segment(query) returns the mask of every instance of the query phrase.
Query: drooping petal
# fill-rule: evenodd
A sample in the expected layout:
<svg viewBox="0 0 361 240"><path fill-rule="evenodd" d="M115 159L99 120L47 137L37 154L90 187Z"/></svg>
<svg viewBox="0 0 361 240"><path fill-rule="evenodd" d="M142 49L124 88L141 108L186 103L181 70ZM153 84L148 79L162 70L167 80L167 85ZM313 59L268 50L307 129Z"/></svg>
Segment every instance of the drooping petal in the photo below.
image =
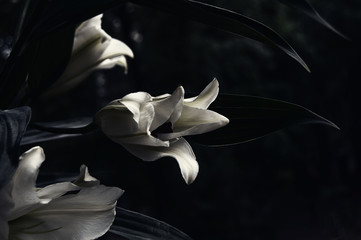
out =
<svg viewBox="0 0 361 240"><path fill-rule="evenodd" d="M154 130L163 124L168 121L173 123L174 122L178 119L182 111L183 106L184 94L184 90L182 86L179 86L170 96L159 100L154 100L151 102L154 107L155 115L150 128L150 132Z"/></svg>
<svg viewBox="0 0 361 240"><path fill-rule="evenodd" d="M112 37L109 41L108 45L106 45L105 51L103 51L99 58L97 62L99 63L106 59L111 59L120 56L125 55L132 58L134 57L134 55L131 49L124 43L123 42L113 38Z"/></svg>
<svg viewBox="0 0 361 240"><path fill-rule="evenodd" d="M116 202L124 191L115 187L108 187L101 185L84 188L77 194L69 194L58 198L28 214L11 222L10 227L10 238L13 234L17 239L38 240L65 240L86 240L98 238L104 234L110 227L114 219Z"/></svg>
<svg viewBox="0 0 361 240"><path fill-rule="evenodd" d="M230 121L225 117L213 111L194 108L188 106L184 106L183 109L182 114L178 120L178 121L174 123L173 128L173 133L168 133L158 134L158 137L163 140L168 139L166 140L172 139L183 136L200 134L214 130L224 126Z"/></svg>
<svg viewBox="0 0 361 240"><path fill-rule="evenodd" d="M196 97L187 99L184 100L184 104L191 107L203 109L207 109L211 103L215 100L218 94L219 90L219 84L217 80L218 79L213 79L213 81L207 85L205 89Z"/></svg>
<svg viewBox="0 0 361 240"><path fill-rule="evenodd" d="M124 68L124 72L127 73L128 70L127 65L127 61L125 57L126 56L120 55L122 56L115 57L110 59L106 59L103 61L97 66L96 65L96 69L110 69L116 66L120 66Z"/></svg>
<svg viewBox="0 0 361 240"><path fill-rule="evenodd" d="M171 145L168 147L150 147L138 145L134 145L130 144L123 145L126 149L134 155L146 161L153 161L159 159L163 157L171 157L176 159L178 163L183 177L187 184L192 183L195 179L197 175L199 170L199 166L195 156L191 147L185 139L181 138L171 142Z"/></svg>
<svg viewBox="0 0 361 240"><path fill-rule="evenodd" d="M39 170L40 166L45 159L45 155L41 147L34 147L29 150L20 156L20 162L18 167L13 177L13 183L12 196L15 206L11 211L9 216L9 220L12 220L18 217L26 214L34 209L38 208L41 205L49 202L49 199L39 199L38 194L37 196L35 185Z"/></svg>

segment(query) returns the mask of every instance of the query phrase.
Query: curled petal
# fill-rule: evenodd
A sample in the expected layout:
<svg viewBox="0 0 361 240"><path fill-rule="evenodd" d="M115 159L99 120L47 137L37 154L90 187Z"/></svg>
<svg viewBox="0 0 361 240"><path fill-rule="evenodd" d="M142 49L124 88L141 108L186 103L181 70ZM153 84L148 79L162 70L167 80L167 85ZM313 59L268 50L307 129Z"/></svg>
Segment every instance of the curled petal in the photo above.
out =
<svg viewBox="0 0 361 240"><path fill-rule="evenodd" d="M139 109L133 109L134 113L131 112L128 108L121 104L113 102L113 103L100 110L94 117L96 123L99 125L103 132L105 134L109 137L127 136L139 131L139 127L138 125L140 113ZM135 117L134 112L136 115Z"/></svg>
<svg viewBox="0 0 361 240"><path fill-rule="evenodd" d="M103 13L85 21L81 24L79 26L76 30L74 38L73 49L73 53L78 51L79 50L83 47L87 45L95 39L100 38L98 37L104 38L108 38L108 34L105 33L101 28L101 19L103 15Z"/></svg>
<svg viewBox="0 0 361 240"><path fill-rule="evenodd" d="M152 100L152 104L154 107L155 115L150 128L150 132L154 130L163 124L167 121L171 122L175 122L179 117L182 111L183 106L184 94L184 90L182 86L179 86L173 93L173 94L168 97L159 100L153 101Z"/></svg>
<svg viewBox="0 0 361 240"><path fill-rule="evenodd" d="M124 43L116 39L112 38L109 40L109 44L105 46L107 47L105 49L99 57L98 63L106 59L109 59L124 55L125 55L132 58L134 57L134 55L131 49Z"/></svg>
<svg viewBox="0 0 361 240"><path fill-rule="evenodd" d="M207 109L211 103L215 100L218 94L219 90L219 84L217 80L218 79L213 79L213 81L207 85L205 89L196 97L187 99L184 100L184 104L191 107L203 109Z"/></svg>
<svg viewBox="0 0 361 240"><path fill-rule="evenodd" d="M199 166L196 160L196 158L191 147L185 139L181 138L176 140L172 141L169 147L150 147L138 145L126 144L123 145L127 150L136 156L146 161L153 161L159 159L163 157L171 157L176 159L178 163L183 177L187 184L191 184L195 179L197 175L199 170Z"/></svg>
<svg viewBox="0 0 361 240"><path fill-rule="evenodd" d="M224 126L229 123L229 120L225 117L213 111L194 108L188 106L184 106L182 114L178 120L173 126L173 133L158 134L159 139L171 139L183 136L191 135L195 135L205 133L219 128Z"/></svg>
<svg viewBox="0 0 361 240"><path fill-rule="evenodd" d="M39 199L38 194L37 196L35 185L39 170L40 166L45 159L45 155L41 147L34 147L29 150L21 155L19 165L13 177L13 183L12 196L15 205L10 214L9 219L10 221L20 216L24 215L43 204L47 203L51 200L47 199Z"/></svg>
<svg viewBox="0 0 361 240"><path fill-rule="evenodd" d="M127 95L118 101L119 103L124 105L133 115L133 118L138 125L140 123L141 113L143 106L144 105L148 103L151 99L151 95L145 92L135 92L137 93L132 93ZM150 115L154 115L154 112L153 114Z"/></svg>
<svg viewBox="0 0 361 240"><path fill-rule="evenodd" d="M118 65L124 68L124 72L127 73L128 70L127 65L127 61L125 57L126 56L120 56L109 59L106 59L99 64L96 68L97 69L109 69L114 67Z"/></svg>

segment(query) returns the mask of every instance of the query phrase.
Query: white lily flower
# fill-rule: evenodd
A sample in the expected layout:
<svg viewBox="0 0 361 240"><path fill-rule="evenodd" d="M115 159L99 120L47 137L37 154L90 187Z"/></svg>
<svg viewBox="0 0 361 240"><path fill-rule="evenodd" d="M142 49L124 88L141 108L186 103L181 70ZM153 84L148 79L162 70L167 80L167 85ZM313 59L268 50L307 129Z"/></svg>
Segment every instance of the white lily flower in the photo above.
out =
<svg viewBox="0 0 361 240"><path fill-rule="evenodd" d="M229 121L227 118L213 111L207 110L209 106L217 97L219 90L219 83L215 78L198 96L188 99L184 99L184 90L181 85L171 94L165 94L160 96L154 97L145 92L138 92L129 94L121 99L113 101L99 111L95 116L95 123L99 125L104 134L114 141L122 145L130 152L136 156L146 161L153 161L166 156L172 157L176 159L178 163L183 177L188 185L195 180L199 170L199 167L192 149L188 142L181 136L200 134L211 131L226 125Z"/></svg>
<svg viewBox="0 0 361 240"><path fill-rule="evenodd" d="M123 67L127 72L127 62L125 56L133 58L134 56L132 50L127 45L120 41L111 37L101 27L101 22L102 14L83 22L77 29L76 29L71 57L67 66L63 73L59 78L43 95L51 95L66 91L74 87L80 83L95 70L100 69L109 69L117 65Z"/></svg>
<svg viewBox="0 0 361 240"><path fill-rule="evenodd" d="M120 188L101 186L98 180L89 175L86 165L82 165L80 169L80 175L75 182L63 182L50 185L43 188L36 188L35 185L40 166L45 159L44 153L42 147L35 147L21 155L19 165L10 183L4 189L11 190L11 198L13 206L7 214L8 229L2 230L8 237L0 239L16 240L20 239L25 240L65 240L88 240L98 238L107 232L114 220L116 203L123 192ZM4 197L9 195L1 195L0 199Z"/></svg>

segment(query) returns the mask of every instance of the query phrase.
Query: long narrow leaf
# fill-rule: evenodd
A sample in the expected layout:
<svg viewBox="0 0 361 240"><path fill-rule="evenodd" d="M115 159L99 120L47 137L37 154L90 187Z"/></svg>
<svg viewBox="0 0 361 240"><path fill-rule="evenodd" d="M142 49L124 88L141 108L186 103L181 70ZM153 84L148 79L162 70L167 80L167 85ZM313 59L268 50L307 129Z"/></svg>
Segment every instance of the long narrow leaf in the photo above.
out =
<svg viewBox="0 0 361 240"><path fill-rule="evenodd" d="M339 129L336 125L328 120L299 105L277 100L251 96L233 95L219 95L217 99L210 108L230 119L230 123L225 127L209 133L201 135L193 136L190 138L200 143L212 146L216 146L236 144L253 140L275 131L279 130L294 124L300 124L317 123L326 125Z"/></svg>
<svg viewBox="0 0 361 240"><path fill-rule="evenodd" d="M70 119L65 121L61 121L40 123L31 123L21 142L21 146L33 144L37 144L42 142L56 140L63 138L74 137L80 136L85 131L90 131L94 130L91 124L93 119L89 118L82 118L78 119ZM36 126L37 128L33 127Z"/></svg>
<svg viewBox="0 0 361 240"><path fill-rule="evenodd" d="M307 65L292 47L278 34L270 28L259 22L250 18L235 12L215 6L192 0L175 0L171 1L167 0L157 0L153 1L143 0L131 0L131 2L152 7L168 12L195 20L214 27L245 37L270 45L274 46L280 49L300 63L307 71L310 71Z"/></svg>
<svg viewBox="0 0 361 240"><path fill-rule="evenodd" d="M330 30L342 37L348 40L349 40L349 38L343 34L334 27L320 15L312 5L306 0L278 0L282 3L288 6L296 9L302 12L321 24Z"/></svg>

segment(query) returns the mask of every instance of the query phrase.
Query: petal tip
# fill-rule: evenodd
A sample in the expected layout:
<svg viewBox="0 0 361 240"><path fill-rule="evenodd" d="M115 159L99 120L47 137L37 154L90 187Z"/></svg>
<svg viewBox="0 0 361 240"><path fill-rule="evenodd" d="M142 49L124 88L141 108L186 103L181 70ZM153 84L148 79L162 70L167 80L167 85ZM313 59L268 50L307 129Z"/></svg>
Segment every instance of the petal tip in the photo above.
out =
<svg viewBox="0 0 361 240"><path fill-rule="evenodd" d="M19 159L20 159L20 161L26 158L34 158L32 157L36 156L40 157L40 162L43 162L45 159L45 154L43 148L39 146L35 146L22 154Z"/></svg>

